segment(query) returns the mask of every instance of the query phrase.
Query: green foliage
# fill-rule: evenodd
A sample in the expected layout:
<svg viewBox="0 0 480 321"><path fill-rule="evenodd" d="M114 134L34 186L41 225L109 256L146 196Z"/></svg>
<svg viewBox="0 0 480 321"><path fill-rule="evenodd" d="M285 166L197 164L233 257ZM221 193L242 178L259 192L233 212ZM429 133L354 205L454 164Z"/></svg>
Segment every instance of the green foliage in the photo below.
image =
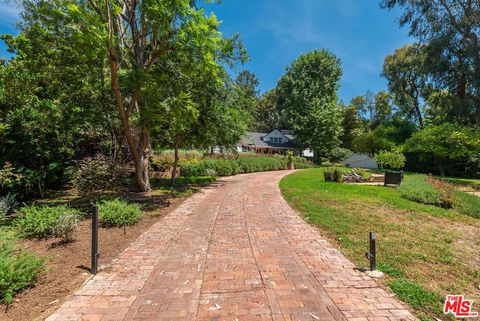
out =
<svg viewBox="0 0 480 321"><path fill-rule="evenodd" d="M276 157L254 157L250 158L241 158L237 160L239 167L239 173L247 173L263 171L277 170L286 169L287 162L284 158Z"/></svg>
<svg viewBox="0 0 480 321"><path fill-rule="evenodd" d="M102 225L109 227L121 227L127 225L134 225L142 218L143 214L140 205L132 203L130 204L126 202L119 199L109 200L101 202L98 206L99 214L99 220Z"/></svg>
<svg viewBox="0 0 480 321"><path fill-rule="evenodd" d="M252 126L254 130L261 132L270 132L275 129L279 128L283 128L281 121L279 112L277 108L277 94L275 88L264 93L257 102L254 118Z"/></svg>
<svg viewBox="0 0 480 321"><path fill-rule="evenodd" d="M393 292L397 294L399 298L407 303L414 308L419 308L428 309L439 310L439 303L442 299L438 294L425 290L422 286L407 279L397 279L390 283L389 286Z"/></svg>
<svg viewBox="0 0 480 321"><path fill-rule="evenodd" d="M2 166L4 167L0 169L0 192L10 190L19 184L23 177L23 176L14 169L11 163L7 162Z"/></svg>
<svg viewBox="0 0 480 321"><path fill-rule="evenodd" d="M343 172L341 169L337 168L333 168L333 169L324 170L324 178L325 182L335 182L339 183L343 182Z"/></svg>
<svg viewBox="0 0 480 321"><path fill-rule="evenodd" d="M379 270L385 273L390 276L398 278L402 278L406 276L405 275L403 271L389 264L381 262L380 261L377 265L378 270Z"/></svg>
<svg viewBox="0 0 480 321"><path fill-rule="evenodd" d="M426 175L417 174L415 175L409 175L402 184L398 187L401 197L413 201L424 204L428 204L446 208L452 208L456 202L453 192L453 187L449 184L426 176Z"/></svg>
<svg viewBox="0 0 480 321"><path fill-rule="evenodd" d="M334 163L339 162L353 155L353 152L350 150L345 148L339 147L332 149L328 157L329 161L334 162Z"/></svg>
<svg viewBox="0 0 480 321"><path fill-rule="evenodd" d="M382 0L381 4L384 8L391 9L399 8L402 12L399 21L401 26L410 26L410 35L415 37L422 43L421 56L408 54L406 59L392 59L392 62L401 62L402 70L398 72L399 78L407 80L412 77L419 79L428 79L432 83L426 85L419 81L399 87L409 95L409 89L415 89L430 93L444 90L449 92L453 99L449 99L450 103L444 104L445 109L440 109L438 115L447 121L470 126L478 126L480 122L479 112L480 108L479 100L480 94L480 67L478 35L478 17L479 7L477 1L463 0L454 1L436 0ZM413 50L419 50L413 46Z"/></svg>
<svg viewBox="0 0 480 321"><path fill-rule="evenodd" d="M375 155L375 159L377 163L383 165L387 168L392 169L400 169L404 167L406 159L400 148L393 148L392 151L387 151L383 150L378 153L379 154Z"/></svg>
<svg viewBox="0 0 480 321"><path fill-rule="evenodd" d="M235 175L241 173L247 173L263 171L286 169L287 165L287 160L283 157L252 156L254 157L240 157L235 160L230 160L208 159L197 162L187 163L183 164L181 168L181 175L186 177L195 176L209 176L208 174L214 173L219 176L226 176ZM310 163L303 161L295 157L292 160L294 164L300 168L312 167Z"/></svg>
<svg viewBox="0 0 480 321"><path fill-rule="evenodd" d="M161 150L156 152L153 158L152 163L152 167L164 168L165 167L172 166L174 163L174 150ZM197 150L179 150L179 163L188 162L193 162L201 160L204 154Z"/></svg>
<svg viewBox="0 0 480 321"><path fill-rule="evenodd" d="M0 196L0 222L2 221L2 217L5 217L11 213L18 205L18 203L14 194L8 194L4 196Z"/></svg>
<svg viewBox="0 0 480 321"><path fill-rule="evenodd" d="M16 219L15 224L20 236L26 238L45 238L55 236L63 237L72 234L68 232L74 230L81 214L76 210L63 206L56 206L52 207L46 206L39 206L33 205L23 207L19 210L20 216ZM68 216L68 218L63 219L63 216Z"/></svg>
<svg viewBox="0 0 480 321"><path fill-rule="evenodd" d="M455 191L455 195L458 201L455 207L460 213L476 218L480 218L480 197L463 192L459 191Z"/></svg>
<svg viewBox="0 0 480 321"><path fill-rule="evenodd" d="M103 192L112 190L115 186L115 173L112 161L105 156L99 154L94 157L87 157L79 162L77 173L73 182L80 195L89 195L95 193Z"/></svg>
<svg viewBox="0 0 480 321"><path fill-rule="evenodd" d="M182 165L181 170L181 175L186 177L195 176L210 176L213 174L220 176L228 176L238 174L240 170L238 165L235 161L231 160L204 160L199 162L193 163L186 163Z"/></svg>
<svg viewBox="0 0 480 321"><path fill-rule="evenodd" d="M66 242L70 242L74 241L78 227L81 217L76 213L69 213L60 216L57 220L53 229L53 234L55 237L62 238Z"/></svg>
<svg viewBox="0 0 480 321"><path fill-rule="evenodd" d="M339 81L342 73L339 59L327 50L314 50L299 57L288 66L286 72L280 79L276 90L277 94L277 107L285 124L296 133L296 141L300 148L309 148L319 155L327 155L334 148L340 145L342 113L337 104L337 91L339 87Z"/></svg>
<svg viewBox="0 0 480 321"><path fill-rule="evenodd" d="M73 165L72 160L74 156L81 158L86 149L102 148L109 143L109 138L118 136L117 124L111 117L115 110L110 106L111 97L105 90L105 78L103 60L99 54L103 46L98 43L78 43L74 41L77 31L65 14L64 3L52 1L21 1L24 6L22 14L23 21L19 25L20 33L16 36L4 35L3 38L14 58L6 62L4 67L0 69L0 118L3 129L0 134L0 145L2 149L0 156L0 163L10 160L24 177L21 186L14 191L21 196L36 194L42 197L47 187L56 187L69 180L68 169Z"/></svg>
<svg viewBox="0 0 480 321"><path fill-rule="evenodd" d="M427 175L416 174L418 175L410 175L406 177L404 181L398 188L400 192L401 197L413 201L425 204L429 204L433 205L440 206L441 202L441 192L432 185L427 182Z"/></svg>
<svg viewBox="0 0 480 321"><path fill-rule="evenodd" d="M399 107L402 114L415 120L422 128L424 123L421 105L422 98L427 88L427 82L428 76L425 67L425 57L424 50L419 44L413 44L396 49L394 53L385 57L382 75L387 78L389 90L394 95L394 100Z"/></svg>
<svg viewBox="0 0 480 321"><path fill-rule="evenodd" d="M11 246L4 246L0 245L0 302L12 303L14 295L20 291L30 286L34 283L36 277L43 269L45 260L37 257L24 251L15 252Z"/></svg>
<svg viewBox="0 0 480 321"><path fill-rule="evenodd" d="M352 104L346 105L342 102L340 104L340 108L342 112L342 126L343 132L341 138L342 143L342 147L348 149L352 149L353 145L353 140L357 137L362 134L363 130L363 123L360 118L359 111L356 106Z"/></svg>
<svg viewBox="0 0 480 321"><path fill-rule="evenodd" d="M391 150L395 145L394 141L388 136L390 136L389 132L393 129L390 127L379 126L373 130L371 130L355 138L352 143L353 145L353 150L356 152L365 153L371 155L375 154L382 150Z"/></svg>
<svg viewBox="0 0 480 321"><path fill-rule="evenodd" d="M404 152L415 153L427 159L432 157L442 177L446 174L446 170L456 162L467 162L475 155L480 153L480 132L472 128L460 126L448 123L437 126L429 126L422 130L414 134L411 138L406 141L404 148Z"/></svg>

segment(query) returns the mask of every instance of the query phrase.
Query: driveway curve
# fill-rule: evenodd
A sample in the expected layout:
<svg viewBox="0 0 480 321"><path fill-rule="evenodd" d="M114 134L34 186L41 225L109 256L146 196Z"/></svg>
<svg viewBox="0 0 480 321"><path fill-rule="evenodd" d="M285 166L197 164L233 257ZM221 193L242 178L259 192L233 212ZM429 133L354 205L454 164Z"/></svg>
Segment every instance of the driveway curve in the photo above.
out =
<svg viewBox="0 0 480 321"><path fill-rule="evenodd" d="M378 286L376 281L354 269L354 265L290 208L281 195L277 182L290 171L277 171L240 175L226 178L194 195L154 225L118 257L109 269L100 273L91 279L53 314L47 321L76 320L232 320L339 320L372 321L415 320L411 313L395 297Z"/></svg>

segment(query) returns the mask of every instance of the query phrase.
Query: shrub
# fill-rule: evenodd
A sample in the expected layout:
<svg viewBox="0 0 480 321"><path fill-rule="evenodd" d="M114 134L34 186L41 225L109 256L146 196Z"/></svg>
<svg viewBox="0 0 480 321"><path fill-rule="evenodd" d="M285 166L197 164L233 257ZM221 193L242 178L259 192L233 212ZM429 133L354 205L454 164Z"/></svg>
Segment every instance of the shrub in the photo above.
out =
<svg viewBox="0 0 480 321"><path fill-rule="evenodd" d="M287 163L284 157L274 157L258 156L260 157L240 158L237 161L239 167L240 173L248 173L264 171L287 169Z"/></svg>
<svg viewBox="0 0 480 321"><path fill-rule="evenodd" d="M19 185L22 179L23 179L23 175L19 173L14 168L11 163L7 162L6 162L3 167L4 168L0 168L0 191L5 190L10 190L14 188L15 186Z"/></svg>
<svg viewBox="0 0 480 321"><path fill-rule="evenodd" d="M112 200L104 201L99 204L99 219L100 223L104 226L111 227L119 227L127 225L132 225L138 222L141 218L143 214L140 205L136 204L130 204L126 202L119 199Z"/></svg>
<svg viewBox="0 0 480 321"><path fill-rule="evenodd" d="M66 242L70 242L74 240L78 229L78 225L80 221L80 216L76 213L69 213L59 217L56 222L53 232L54 236L61 238Z"/></svg>
<svg viewBox="0 0 480 321"><path fill-rule="evenodd" d="M4 217L10 214L18 205L15 195L11 194L7 194L7 195L0 197L0 216L4 216Z"/></svg>
<svg viewBox="0 0 480 321"><path fill-rule="evenodd" d="M341 170L337 168L333 168L335 169L329 169L324 171L324 177L326 182L342 182L343 180L343 174Z"/></svg>
<svg viewBox="0 0 480 321"><path fill-rule="evenodd" d="M420 203L439 206L441 201L441 193L432 185L427 182L425 175L413 175L407 176L402 184L398 188L400 192L401 197L413 201Z"/></svg>
<svg viewBox="0 0 480 321"><path fill-rule="evenodd" d="M440 201L439 205L442 207L447 208L452 208L456 202L456 199L453 186L445 181L436 179L430 176L429 175L428 182L428 183L435 187L440 193Z"/></svg>
<svg viewBox="0 0 480 321"><path fill-rule="evenodd" d="M384 150L380 151L376 156L375 154L375 159L377 163L385 166L386 168L391 169L400 169L404 167L406 159L400 148L395 148L391 151L386 151Z"/></svg>
<svg viewBox="0 0 480 321"><path fill-rule="evenodd" d="M19 232L20 236L27 238L44 238L54 236L56 235L56 231L61 234L57 226L62 223L65 226L61 230L66 230L66 222L74 223L73 218L65 219L61 217L66 216L77 216L79 220L80 215L78 211L64 206L49 207L47 206L27 206L20 209L20 217L14 222ZM70 229L74 229L75 227L71 225Z"/></svg>
<svg viewBox="0 0 480 321"><path fill-rule="evenodd" d="M0 246L0 301L3 301L9 304L13 302L13 297L15 294L31 285L35 280L36 276L42 271L45 260L23 251L21 251L15 254L11 246Z"/></svg>
<svg viewBox="0 0 480 321"><path fill-rule="evenodd" d="M333 162L334 163L340 162L345 159L349 157L354 154L354 152L348 149L339 147L335 147L330 153L328 157L329 161Z"/></svg>
<svg viewBox="0 0 480 321"><path fill-rule="evenodd" d="M115 172L110 160L106 157L102 155L96 155L94 158L88 157L80 161L78 171L73 182L78 191L82 195L86 195L99 192L111 190L115 187Z"/></svg>
<svg viewBox="0 0 480 321"><path fill-rule="evenodd" d="M173 166L175 158L174 154L174 150L161 150L154 155L152 162L152 169L162 171L169 167ZM179 150L179 163L190 162L195 162L201 160L203 156L202 153L196 150Z"/></svg>
<svg viewBox="0 0 480 321"><path fill-rule="evenodd" d="M405 180L399 188L401 197L420 203L437 206L445 208L452 208L456 203L456 195L452 185L451 185L446 182L438 180L434 178L419 174L417 175L413 175L407 176Z"/></svg>

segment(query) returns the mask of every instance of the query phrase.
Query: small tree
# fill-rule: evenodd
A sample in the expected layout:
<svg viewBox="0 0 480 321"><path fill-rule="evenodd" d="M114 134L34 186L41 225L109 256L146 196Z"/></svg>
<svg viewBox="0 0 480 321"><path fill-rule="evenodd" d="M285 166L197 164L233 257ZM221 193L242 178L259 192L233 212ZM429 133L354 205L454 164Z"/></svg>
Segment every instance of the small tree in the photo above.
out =
<svg viewBox="0 0 480 321"><path fill-rule="evenodd" d="M438 126L429 126L416 133L405 142L405 151L411 153L415 153L426 159L432 158L441 175L445 176L447 169L455 165L455 163L467 163L472 157L480 152L480 135L477 130L449 123L445 123Z"/></svg>
<svg viewBox="0 0 480 321"><path fill-rule="evenodd" d="M387 151L383 150L378 153L375 157L375 159L377 163L385 166L386 168L391 169L400 169L404 167L406 159L403 153L402 152L401 148L395 148L391 150L393 151Z"/></svg>

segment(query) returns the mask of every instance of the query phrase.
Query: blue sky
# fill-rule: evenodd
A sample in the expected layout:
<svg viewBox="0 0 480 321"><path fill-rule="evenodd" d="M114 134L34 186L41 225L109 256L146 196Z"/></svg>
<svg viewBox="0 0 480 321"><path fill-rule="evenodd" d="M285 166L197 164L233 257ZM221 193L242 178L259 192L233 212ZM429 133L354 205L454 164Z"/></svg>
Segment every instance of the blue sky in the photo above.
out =
<svg viewBox="0 0 480 321"><path fill-rule="evenodd" d="M250 55L250 61L243 66L238 66L236 72L247 69L255 73L260 81L260 89L262 93L274 87L290 62L301 54L311 50L324 48L328 49L341 59L343 72L339 97L347 102L353 97L364 93L368 90L376 91L386 89L386 81L380 76L384 57L395 49L413 41L408 35L408 30L398 28L397 18L400 12L391 12L380 9L377 0L223 0L223 5L205 5L207 12L214 12L222 23L221 30L227 37L238 31ZM0 4L0 33L15 33L15 23L18 19L18 10L12 5ZM6 56L5 46L0 44L0 56Z"/></svg>

